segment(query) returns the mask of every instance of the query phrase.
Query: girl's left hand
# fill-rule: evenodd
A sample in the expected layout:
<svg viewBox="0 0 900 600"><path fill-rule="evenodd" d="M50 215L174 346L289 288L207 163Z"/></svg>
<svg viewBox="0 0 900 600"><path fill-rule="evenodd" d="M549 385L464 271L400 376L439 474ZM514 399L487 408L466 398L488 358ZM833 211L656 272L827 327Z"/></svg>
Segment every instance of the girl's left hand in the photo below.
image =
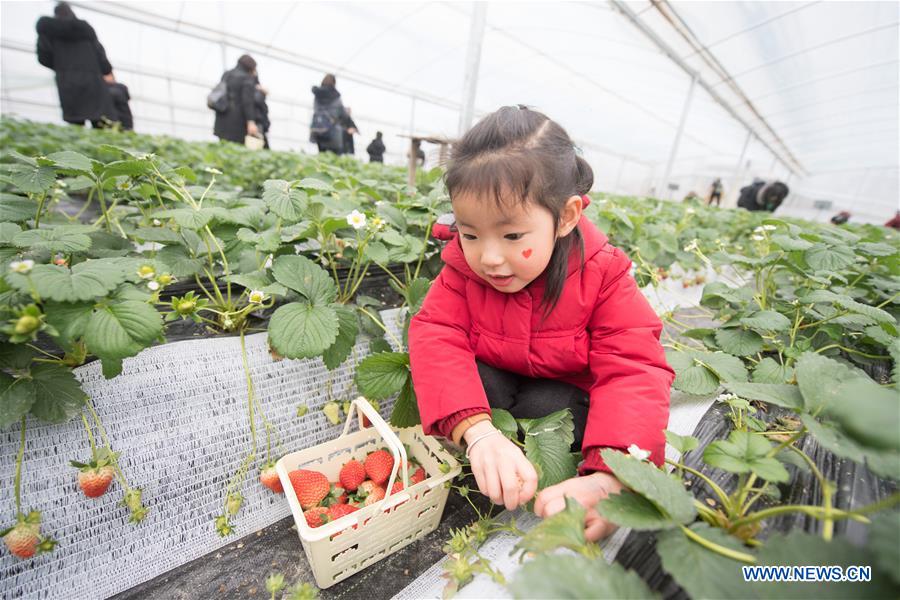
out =
<svg viewBox="0 0 900 600"><path fill-rule="evenodd" d="M537 496L534 507L535 513L543 519L565 509L565 497L570 497L582 504L587 510L585 522L585 538L590 541L598 541L612 534L619 527L600 516L595 509L598 502L611 494L618 493L625 487L615 476L604 472L599 472L581 477L575 477L544 489Z"/></svg>

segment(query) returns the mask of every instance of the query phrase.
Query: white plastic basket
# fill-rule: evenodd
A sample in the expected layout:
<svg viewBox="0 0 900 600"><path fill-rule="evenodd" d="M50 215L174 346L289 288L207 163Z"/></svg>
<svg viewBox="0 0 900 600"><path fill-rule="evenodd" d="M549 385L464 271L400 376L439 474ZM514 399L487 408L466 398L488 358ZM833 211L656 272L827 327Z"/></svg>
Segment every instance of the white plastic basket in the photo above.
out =
<svg viewBox="0 0 900 600"><path fill-rule="evenodd" d="M461 472L460 464L434 438L424 435L421 426L393 430L362 396L351 402L357 410L359 430L350 434L352 407L342 434L334 440L286 455L275 464L294 518L300 539L318 586L324 589L354 574L434 530L439 523L449 492L443 484ZM352 458L362 461L368 453L386 445L394 458L394 466L387 484L385 498L379 502L316 528L309 527L290 481L288 473L299 468L319 471L328 477L329 481L337 481L341 466ZM407 474L406 444L413 457L426 471L426 479L410 487ZM402 476L404 490L392 495L390 491L399 472ZM373 427L362 428L363 416L368 417ZM445 474L439 469L444 462L450 466Z"/></svg>

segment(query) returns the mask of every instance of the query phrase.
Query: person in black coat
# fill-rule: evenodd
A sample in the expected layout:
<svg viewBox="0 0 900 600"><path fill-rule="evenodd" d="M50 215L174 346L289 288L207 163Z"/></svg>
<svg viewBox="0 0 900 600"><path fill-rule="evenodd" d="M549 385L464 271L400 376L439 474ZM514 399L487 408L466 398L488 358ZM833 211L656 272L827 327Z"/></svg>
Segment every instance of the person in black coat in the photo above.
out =
<svg viewBox="0 0 900 600"><path fill-rule="evenodd" d="M787 185L779 181L769 182L758 180L740 190L740 196L738 202L738 206L750 211L761 211L774 212L782 203L789 193L789 189Z"/></svg>
<svg viewBox="0 0 900 600"><path fill-rule="evenodd" d="M112 102L102 77L113 70L93 29L86 21L77 19L69 4L61 2L54 9L54 17L42 17L36 22L37 39L37 57L40 64L55 71L57 87L64 120L70 124L83 125L87 119L96 127L102 126L102 119L113 114Z"/></svg>
<svg viewBox="0 0 900 600"><path fill-rule="evenodd" d="M353 135L359 133L356 125L352 118L350 107L345 107L345 116L341 119L340 124L342 129L343 143L342 154L355 155L355 147Z"/></svg>
<svg viewBox="0 0 900 600"><path fill-rule="evenodd" d="M264 149L270 149L267 135L271 124L268 115L269 110L267 105L266 98L269 92L259 82L258 75L255 79L254 103L256 111L256 120L257 126L264 141Z"/></svg>
<svg viewBox="0 0 900 600"><path fill-rule="evenodd" d="M250 56L245 54L240 57L235 67L223 74L222 78L226 83L228 103L227 109L221 113L217 111L214 128L214 134L222 140L243 144L247 135L261 136L256 120L255 94L256 90L256 61Z"/></svg>
<svg viewBox="0 0 900 600"><path fill-rule="evenodd" d="M109 118L120 123L123 130L133 130L133 119L129 104L130 97L128 89L124 84L117 82L113 73L109 73L103 77L110 95L115 114Z"/></svg>
<svg viewBox="0 0 900 600"><path fill-rule="evenodd" d="M310 131L310 141L316 143L320 153L330 151L340 155L343 150L343 130L340 124L347 116L342 102L340 93L336 90L336 77L332 74L327 74L323 79L320 86L313 86L314 103L313 116Z"/></svg>
<svg viewBox="0 0 900 600"><path fill-rule="evenodd" d="M384 154L386 149L382 139L382 132L378 131L375 138L369 144L366 149L370 159L370 162L375 162L384 163Z"/></svg>

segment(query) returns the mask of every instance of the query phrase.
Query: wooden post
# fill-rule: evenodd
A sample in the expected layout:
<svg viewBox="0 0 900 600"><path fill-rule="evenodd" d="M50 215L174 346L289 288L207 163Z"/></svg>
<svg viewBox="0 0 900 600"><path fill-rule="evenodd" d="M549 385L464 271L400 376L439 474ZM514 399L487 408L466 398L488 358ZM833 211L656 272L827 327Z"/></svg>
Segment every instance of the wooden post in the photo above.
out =
<svg viewBox="0 0 900 600"><path fill-rule="evenodd" d="M408 171L408 190L410 194L414 194L416 187L416 178L417 154L421 141L419 138L413 137L411 139L409 154Z"/></svg>

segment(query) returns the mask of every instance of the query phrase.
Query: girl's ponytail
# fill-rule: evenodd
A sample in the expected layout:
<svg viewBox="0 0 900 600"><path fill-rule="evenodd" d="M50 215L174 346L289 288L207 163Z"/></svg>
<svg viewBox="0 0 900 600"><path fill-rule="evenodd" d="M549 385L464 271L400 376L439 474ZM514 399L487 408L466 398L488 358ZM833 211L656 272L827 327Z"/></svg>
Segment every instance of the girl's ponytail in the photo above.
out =
<svg viewBox="0 0 900 600"><path fill-rule="evenodd" d="M593 170L584 158L576 154L575 158L577 174L576 187L576 193L579 195L584 195L589 193L592 189L594 181L594 177Z"/></svg>

